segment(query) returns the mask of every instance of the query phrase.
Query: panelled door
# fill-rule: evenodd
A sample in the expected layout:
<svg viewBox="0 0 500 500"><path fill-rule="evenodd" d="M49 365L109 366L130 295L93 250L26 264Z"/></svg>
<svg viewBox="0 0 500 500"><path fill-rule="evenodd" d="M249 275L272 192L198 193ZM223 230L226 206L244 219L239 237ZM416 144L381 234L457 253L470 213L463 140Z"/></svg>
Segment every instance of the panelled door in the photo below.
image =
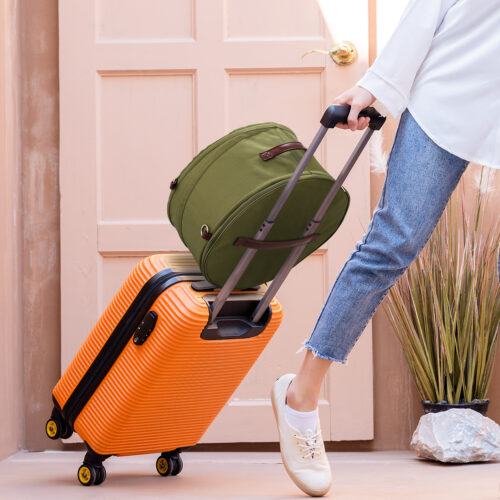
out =
<svg viewBox="0 0 500 500"><path fill-rule="evenodd" d="M136 262L150 253L187 251L165 215L170 181L205 146L235 128L255 122L276 121L291 127L303 143L309 143L319 126L320 115L335 96L358 79L367 68L367 1L347 2L332 0L338 17L328 23L343 30L347 19L356 19L349 34L329 32L316 0L59 0L61 131L62 365L65 369L98 317ZM337 273L369 223L369 161L365 153L345 184L353 199L345 223L331 240L294 269L277 296L284 306L284 321L270 344L207 432L202 442L274 441L278 440L269 399L270 386L280 374L297 371L303 354L295 354L304 339L308 338ZM366 439L373 438L371 329L370 324L351 354L347 365L333 364L323 388L320 407L324 435L327 440ZM335 177L360 135L338 130L330 132L315 156ZM340 36L348 36L360 51L357 63L346 67L337 66L325 55L300 56L313 48L329 49Z"/></svg>

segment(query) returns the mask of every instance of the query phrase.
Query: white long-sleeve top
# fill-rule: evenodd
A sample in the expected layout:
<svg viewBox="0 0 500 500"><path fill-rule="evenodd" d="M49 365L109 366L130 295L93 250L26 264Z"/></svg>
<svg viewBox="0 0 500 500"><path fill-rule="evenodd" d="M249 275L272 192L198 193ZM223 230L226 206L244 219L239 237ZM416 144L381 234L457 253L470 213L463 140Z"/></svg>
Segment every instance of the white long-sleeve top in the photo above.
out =
<svg viewBox="0 0 500 500"><path fill-rule="evenodd" d="M424 131L436 144L455 155L469 161L500 169L500 0L411 0L408 5L397 28L378 57L358 84L372 93L386 108L396 118L407 108Z"/></svg>

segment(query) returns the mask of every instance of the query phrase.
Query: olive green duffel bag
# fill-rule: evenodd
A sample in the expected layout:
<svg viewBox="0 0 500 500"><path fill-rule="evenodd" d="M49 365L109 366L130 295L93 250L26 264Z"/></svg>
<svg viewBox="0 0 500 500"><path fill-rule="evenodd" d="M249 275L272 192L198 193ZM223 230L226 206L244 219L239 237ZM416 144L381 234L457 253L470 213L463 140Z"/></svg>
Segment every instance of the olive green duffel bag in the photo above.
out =
<svg viewBox="0 0 500 500"><path fill-rule="evenodd" d="M313 157L305 169L274 223L265 241L256 242L252 239L268 215L306 150L291 130L285 126L270 122L246 126L235 130L202 150L172 182L168 206L169 219L198 263L203 274L209 282L221 287L233 270L246 248L258 248L257 253L235 287L242 290L273 279L290 252L290 248L298 240L335 181ZM301 261L331 237L340 225L348 209L350 195L341 187L297 262Z"/></svg>

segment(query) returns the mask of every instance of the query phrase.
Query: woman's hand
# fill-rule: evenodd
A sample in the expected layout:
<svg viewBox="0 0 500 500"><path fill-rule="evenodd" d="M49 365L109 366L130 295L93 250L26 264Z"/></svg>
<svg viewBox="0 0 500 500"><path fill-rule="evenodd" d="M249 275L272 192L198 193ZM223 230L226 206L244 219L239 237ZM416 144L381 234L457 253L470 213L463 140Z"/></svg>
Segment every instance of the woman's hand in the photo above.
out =
<svg viewBox="0 0 500 500"><path fill-rule="evenodd" d="M349 129L353 131L365 129L368 126L370 118L366 117L358 118L359 112L366 107L370 106L377 99L367 90L358 86L354 86L338 96L333 100L333 104L347 104L351 106L351 108L347 124L339 123L335 126L344 129Z"/></svg>

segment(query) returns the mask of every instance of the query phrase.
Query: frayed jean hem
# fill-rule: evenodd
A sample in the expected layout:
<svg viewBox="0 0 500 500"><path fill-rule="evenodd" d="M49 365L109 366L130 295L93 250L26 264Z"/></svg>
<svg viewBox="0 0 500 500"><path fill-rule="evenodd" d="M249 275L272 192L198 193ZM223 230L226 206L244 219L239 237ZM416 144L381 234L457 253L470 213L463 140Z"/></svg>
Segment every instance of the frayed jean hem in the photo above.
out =
<svg viewBox="0 0 500 500"><path fill-rule="evenodd" d="M316 349L308 340L304 341L302 346L297 350L296 354L300 353L301 352L305 349L310 350L313 354L314 357L318 357L332 361L338 362L347 365L349 360L345 359L341 359L330 356L329 356L318 351L317 347Z"/></svg>

